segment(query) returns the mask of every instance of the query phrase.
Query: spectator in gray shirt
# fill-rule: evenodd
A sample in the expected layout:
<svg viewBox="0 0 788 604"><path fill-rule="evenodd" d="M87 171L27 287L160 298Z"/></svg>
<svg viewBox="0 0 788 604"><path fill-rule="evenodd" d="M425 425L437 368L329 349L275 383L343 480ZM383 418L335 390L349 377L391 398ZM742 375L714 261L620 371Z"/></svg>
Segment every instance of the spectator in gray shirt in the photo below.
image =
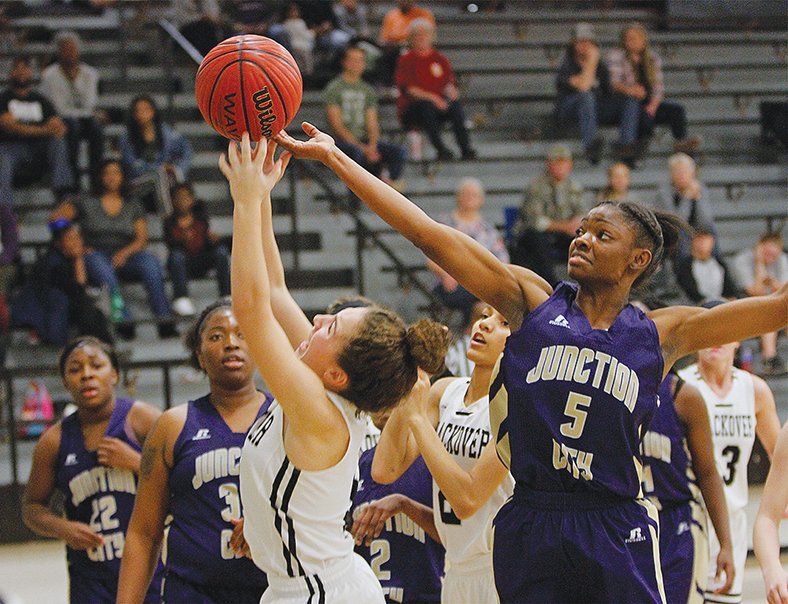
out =
<svg viewBox="0 0 788 604"><path fill-rule="evenodd" d="M99 75L96 69L80 61L80 39L76 33L68 31L61 31L54 37L57 50L57 61L43 70L41 80L41 90L52 102L57 112L67 125L66 137L75 184L75 189L79 190L79 144L81 140L87 140L89 153L89 168L91 188L96 188L98 175L97 171L100 163L103 158L104 146L103 125L107 122L107 113L97 109Z"/></svg>
<svg viewBox="0 0 788 604"><path fill-rule="evenodd" d="M557 279L554 264L560 261L566 262L569 245L580 225L580 221L585 212L583 198L584 188L571 177L573 162L571 152L566 146L558 144L548 151L545 173L534 178L529 184L514 227L510 244L511 262L529 268L554 285Z"/></svg>

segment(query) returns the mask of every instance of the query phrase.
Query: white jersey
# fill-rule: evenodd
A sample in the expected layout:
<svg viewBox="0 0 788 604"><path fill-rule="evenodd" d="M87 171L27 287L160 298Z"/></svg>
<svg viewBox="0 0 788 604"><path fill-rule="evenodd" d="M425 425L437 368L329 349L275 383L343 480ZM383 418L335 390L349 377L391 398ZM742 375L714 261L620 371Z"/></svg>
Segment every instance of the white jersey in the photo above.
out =
<svg viewBox="0 0 788 604"><path fill-rule="evenodd" d="M380 440L381 432L374 424L370 416L365 414L366 420L364 437L362 441L361 452L368 450L376 446Z"/></svg>
<svg viewBox="0 0 788 604"><path fill-rule="evenodd" d="M696 363L678 372L681 378L698 389L705 400L710 420L716 467L723 480L728 508L731 512L745 507L748 500L748 489L747 468L756 434L755 397L753 381L751 373L733 367L732 387L727 396L721 397L714 392L702 378Z"/></svg>
<svg viewBox="0 0 788 604"><path fill-rule="evenodd" d="M465 565L474 568L481 564L492 564L492 520L502 505L513 494L514 482L509 473L506 479L472 517L462 520L458 519L433 479L433 511L436 527L446 551L446 559L451 566ZM464 397L470 382L470 378L461 378L453 381L448 385L440 401L440 411L437 434L452 457L464 470L469 471L477 462L485 446L490 443L491 431L489 412L489 397L485 396L469 405L464 405Z"/></svg>
<svg viewBox="0 0 788 604"><path fill-rule="evenodd" d="M345 516L350 507L356 482L359 454L366 427L366 418L357 416L355 407L341 396L327 391L328 397L340 411L349 429L350 440L343 458L332 467L318 471L301 471L294 466L285 453L283 438L283 410L275 399L267 412L257 420L249 431L243 448L240 466L240 488L245 514L244 534L254 561L269 577L304 577L307 582L311 576L336 566L341 559L354 557L352 536L345 530Z"/></svg>

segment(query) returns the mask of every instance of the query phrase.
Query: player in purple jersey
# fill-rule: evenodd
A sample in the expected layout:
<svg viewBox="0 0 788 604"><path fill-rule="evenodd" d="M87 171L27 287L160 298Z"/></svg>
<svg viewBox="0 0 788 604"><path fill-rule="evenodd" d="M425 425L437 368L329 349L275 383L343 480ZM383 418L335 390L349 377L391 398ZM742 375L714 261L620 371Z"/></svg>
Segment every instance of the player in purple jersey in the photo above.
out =
<svg viewBox="0 0 788 604"><path fill-rule="evenodd" d="M66 542L70 587L71 604L115 602L126 533L133 507L141 456L140 449L161 412L150 404L116 397L115 390L119 377L118 358L112 346L93 337L85 336L72 340L62 351L58 365L64 384L78 409L46 431L36 445L23 510L24 523L38 535L61 539ZM65 518L51 512L48 505L55 489L65 496ZM141 594L140 601L158 602L159 574L150 589Z"/></svg>
<svg viewBox="0 0 788 604"><path fill-rule="evenodd" d="M772 463L763 492L753 531L753 547L762 571L768 604L788 604L788 574L780 562L780 542L778 533L781 520L788 516L788 421L783 426L778 437L773 456Z"/></svg>
<svg viewBox="0 0 788 604"><path fill-rule="evenodd" d="M222 299L208 306L194 323L186 338L193 366L207 374L210 393L185 405L180 405L165 412L153 430L143 453L139 494L127 535L127 558L121 569L118 601L127 604L140 602L160 548L165 566L162 594L162 602L257 604L267 585L266 577L249 559L236 554L229 545L234 523L242 517L243 509L239 494L239 464L241 451L248 429L267 407L267 396L256 389L248 345L231 311L229 299Z"/></svg>
<svg viewBox="0 0 788 604"><path fill-rule="evenodd" d="M684 382L671 372L663 381L659 393L660 405L641 443L643 487L644 493L659 510L660 534L660 557L667 602L703 603L707 577L708 551L706 520L700 500L701 494L721 545L720 551L715 562L717 579L726 576L719 593L726 593L734 579L733 554L727 506L722 481L715 465L710 424L704 399L695 387Z"/></svg>
<svg viewBox="0 0 788 604"><path fill-rule="evenodd" d="M351 510L353 521L351 532L355 538L355 551L367 561L381 584L387 603L439 603L444 563L444 551L435 527L432 509L432 477L423 459L417 459L399 479L389 484L379 484L372 479L371 470L376 447L363 451L359 463L359 482ZM383 430L388 413L375 415L375 426ZM367 527L375 527L368 532Z"/></svg>
<svg viewBox="0 0 788 604"><path fill-rule="evenodd" d="M655 272L667 248L677 240L684 224L675 217L629 202L601 202L585 216L569 248L568 275L578 285L560 284L551 296L529 270L504 264L469 237L435 221L413 203L356 164L336 147L332 138L306 122L301 126L311 140L299 142L282 131L274 140L297 156L322 161L368 206L479 299L483 299L508 319L512 329L490 395L496 447L516 482L515 495L496 515L493 553L496 587L502 602L559 601L665 601L658 553L656 509L642 497L639 443L656 408L658 387L672 364L695 350L785 328L788 284L772 295L739 300L711 309L672 306L645 314L629 304L632 289Z"/></svg>

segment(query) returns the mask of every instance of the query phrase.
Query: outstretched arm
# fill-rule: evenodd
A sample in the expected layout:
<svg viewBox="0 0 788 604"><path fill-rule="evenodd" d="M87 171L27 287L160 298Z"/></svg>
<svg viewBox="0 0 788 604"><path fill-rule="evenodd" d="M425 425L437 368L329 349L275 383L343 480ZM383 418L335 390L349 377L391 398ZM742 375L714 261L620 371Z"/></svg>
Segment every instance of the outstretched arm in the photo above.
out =
<svg viewBox="0 0 788 604"><path fill-rule="evenodd" d="M788 604L788 575L782 566L780 560L780 546L778 532L779 526L788 502L788 421L783 426L776 445L770 469L762 495L759 509L754 523L753 540L754 551L762 570L767 597L769 604Z"/></svg>
<svg viewBox="0 0 788 604"><path fill-rule="evenodd" d="M659 333L665 364L665 372L679 359L698 350L732 342L745 340L763 334L780 330L788 325L788 282L775 293L765 296L752 297L726 303L710 309L676 306L654 311L648 314L655 323Z"/></svg>
<svg viewBox="0 0 788 604"><path fill-rule="evenodd" d="M516 329L526 314L545 299L543 289L527 280L520 280L486 248L468 236L431 218L416 205L364 169L337 148L332 138L305 121L302 128L311 138L308 142L297 141L282 131L275 140L298 157L319 160L331 169L365 204L451 275L466 289L499 310Z"/></svg>
<svg viewBox="0 0 788 604"><path fill-rule="evenodd" d="M323 460L329 448L331 457L338 449L337 444L347 440L347 427L339 411L327 398L322 379L297 356L272 310L271 287L261 237L264 212L270 217L270 192L282 176L289 158L288 153L274 163L265 161L275 149L275 144L260 145L252 152L248 134L244 134L239 148L235 143L230 143L227 155L220 158L220 169L228 179L234 204L231 278L233 311L243 332L249 335L247 339L252 357L265 383L281 405L288 421L291 444L299 444L291 453L306 458L312 454ZM304 465L293 459L297 467Z"/></svg>
<svg viewBox="0 0 788 604"><path fill-rule="evenodd" d="M684 383L674 402L677 414L686 427L687 441L691 456L693 468L707 509L720 545L720 551L716 561L716 579L720 579L724 570L726 579L724 584L717 589L714 593L728 593L733 583L735 573L728 510L722 481L715 464L711 431L706 404L700 392L692 385Z"/></svg>

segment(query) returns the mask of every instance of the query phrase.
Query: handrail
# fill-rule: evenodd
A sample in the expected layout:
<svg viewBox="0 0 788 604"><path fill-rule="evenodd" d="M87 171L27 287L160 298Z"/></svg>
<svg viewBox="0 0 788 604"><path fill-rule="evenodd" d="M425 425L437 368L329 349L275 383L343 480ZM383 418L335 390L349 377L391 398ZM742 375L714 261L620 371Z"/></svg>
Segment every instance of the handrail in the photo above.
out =
<svg viewBox="0 0 788 604"><path fill-rule="evenodd" d="M172 23L165 18L159 18L158 24L162 30L198 65L202 62L203 56L191 43L188 39L184 37ZM162 55L164 73L168 83L167 90L167 106L166 111L168 120L171 121L174 103L175 87L174 88L175 77L173 59L172 54L165 49Z"/></svg>
<svg viewBox="0 0 788 604"><path fill-rule="evenodd" d="M416 270L401 260L388 244L381 239L379 231L368 226L359 213L357 205L358 201L349 190L346 197L342 198L337 195L320 171L307 162L296 160L290 166L295 165L320 186L328 198L333 207L340 209L354 221L356 227L350 232L356 236L356 277L358 293L365 295L363 252L368 246L368 242L372 244L394 264L401 281L405 280L427 298L431 316L437 320L444 318L448 310L442 302L434 293L431 288L427 286L418 278Z"/></svg>

